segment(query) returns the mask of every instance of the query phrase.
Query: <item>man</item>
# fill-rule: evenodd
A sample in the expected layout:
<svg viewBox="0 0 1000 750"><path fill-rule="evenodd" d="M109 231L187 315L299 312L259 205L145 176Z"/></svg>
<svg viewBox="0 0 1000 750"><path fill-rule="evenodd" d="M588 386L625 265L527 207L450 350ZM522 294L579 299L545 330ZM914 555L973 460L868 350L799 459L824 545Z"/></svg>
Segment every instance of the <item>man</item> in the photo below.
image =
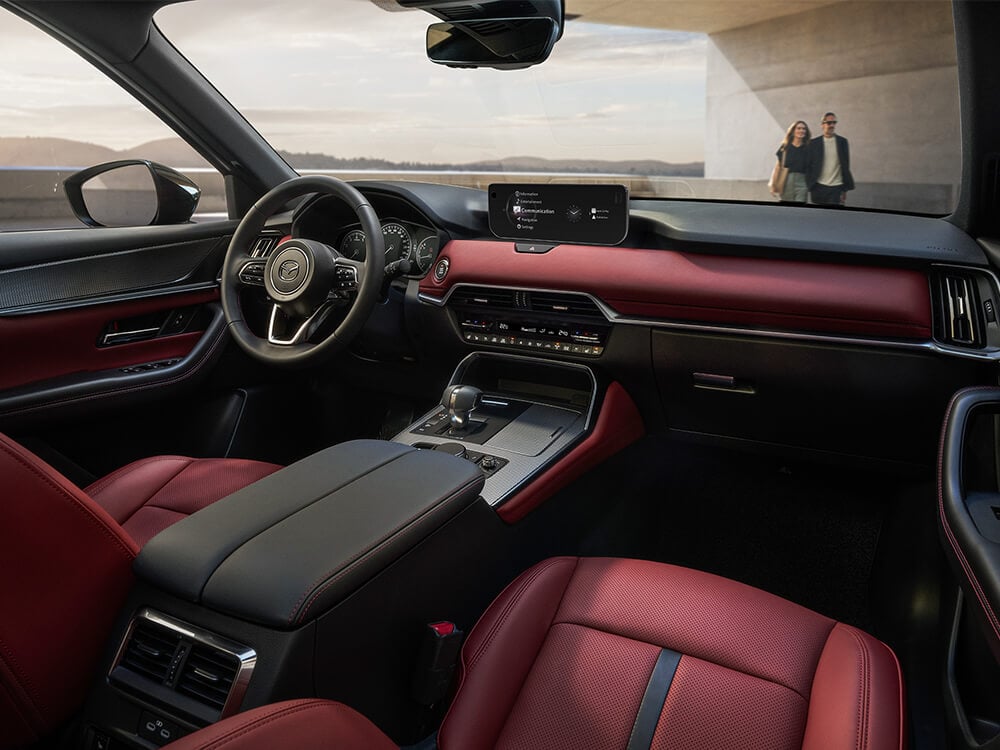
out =
<svg viewBox="0 0 1000 750"><path fill-rule="evenodd" d="M809 145L809 165L807 173L807 182L812 202L817 204L841 206L845 204L847 191L854 189L855 185L850 168L849 144L846 138L836 135L835 130L837 119L835 113L827 112L822 119L822 136L813 139Z"/></svg>

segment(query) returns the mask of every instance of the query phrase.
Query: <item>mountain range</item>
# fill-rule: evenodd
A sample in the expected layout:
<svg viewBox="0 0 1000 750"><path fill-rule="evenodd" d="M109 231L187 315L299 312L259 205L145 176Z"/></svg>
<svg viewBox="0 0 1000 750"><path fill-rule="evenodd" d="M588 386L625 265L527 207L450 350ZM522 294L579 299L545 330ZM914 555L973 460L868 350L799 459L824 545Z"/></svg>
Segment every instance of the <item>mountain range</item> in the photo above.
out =
<svg viewBox="0 0 1000 750"><path fill-rule="evenodd" d="M344 158L321 153L278 152L295 169L408 171L414 170L488 172L597 173L700 177L704 174L703 162L672 163L655 160L619 160L551 159L521 156L459 164L440 162L394 161L365 157ZM179 139L164 139L152 141L129 149L119 150L84 142L58 138L0 137L0 167L33 167L40 166L82 168L106 162L127 159L148 159L180 169L209 167L208 162Z"/></svg>

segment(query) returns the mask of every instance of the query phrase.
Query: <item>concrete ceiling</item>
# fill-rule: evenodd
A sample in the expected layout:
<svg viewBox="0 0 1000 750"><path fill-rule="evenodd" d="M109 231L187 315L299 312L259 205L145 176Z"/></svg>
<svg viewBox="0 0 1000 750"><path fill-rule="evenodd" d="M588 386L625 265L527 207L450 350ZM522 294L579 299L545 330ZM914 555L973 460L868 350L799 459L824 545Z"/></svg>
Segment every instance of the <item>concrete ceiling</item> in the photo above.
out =
<svg viewBox="0 0 1000 750"><path fill-rule="evenodd" d="M783 16L792 15L828 5L837 0L797 0L753 2L730 0L566 0L566 13L585 21L621 25L710 33L746 26Z"/></svg>

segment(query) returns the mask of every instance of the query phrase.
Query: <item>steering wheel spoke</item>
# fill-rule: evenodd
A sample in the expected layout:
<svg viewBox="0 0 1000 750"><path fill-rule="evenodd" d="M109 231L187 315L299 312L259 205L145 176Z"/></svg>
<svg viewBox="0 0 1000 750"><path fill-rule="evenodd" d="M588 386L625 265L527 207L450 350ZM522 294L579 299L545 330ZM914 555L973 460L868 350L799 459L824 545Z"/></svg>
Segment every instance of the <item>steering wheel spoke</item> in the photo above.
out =
<svg viewBox="0 0 1000 750"><path fill-rule="evenodd" d="M310 315L304 318L286 313L279 305L274 303L269 317L267 339L269 344L279 346L293 346L306 343L325 318L327 313L334 307L329 303L323 303Z"/></svg>

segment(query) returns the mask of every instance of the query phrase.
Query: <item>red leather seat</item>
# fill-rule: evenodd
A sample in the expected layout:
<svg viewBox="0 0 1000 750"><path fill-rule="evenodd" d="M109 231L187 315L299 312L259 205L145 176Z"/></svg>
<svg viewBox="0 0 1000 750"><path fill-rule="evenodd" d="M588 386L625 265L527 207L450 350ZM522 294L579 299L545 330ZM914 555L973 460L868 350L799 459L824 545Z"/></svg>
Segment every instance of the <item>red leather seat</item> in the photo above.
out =
<svg viewBox="0 0 1000 750"><path fill-rule="evenodd" d="M554 558L536 565L513 582L491 605L463 645L460 684L438 736L440 750L476 750L483 748L595 749L628 748L687 750L728 748L898 750L906 745L903 680L893 651L870 635L762 591L712 575L658 563L617 559ZM170 750L192 750L222 747L233 750L282 746L299 750L380 748L393 746L374 726L345 706L323 701L298 701L256 709L179 740Z"/></svg>
<svg viewBox="0 0 1000 750"><path fill-rule="evenodd" d="M0 434L0 476L3 518L0 524L0 676L0 747L16 747L34 742L50 733L80 707L113 623L132 583L131 564L140 547L154 534L188 514L276 470L277 466L250 461L206 460L164 457L133 463L91 486L94 497L88 496L43 461L7 437Z"/></svg>

